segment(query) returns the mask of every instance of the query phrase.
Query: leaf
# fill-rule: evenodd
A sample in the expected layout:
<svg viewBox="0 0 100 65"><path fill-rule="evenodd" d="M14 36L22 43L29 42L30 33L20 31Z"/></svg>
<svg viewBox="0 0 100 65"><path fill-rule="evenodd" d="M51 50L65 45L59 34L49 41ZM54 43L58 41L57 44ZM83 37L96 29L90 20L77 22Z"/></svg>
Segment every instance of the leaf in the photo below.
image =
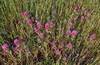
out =
<svg viewBox="0 0 100 65"><path fill-rule="evenodd" d="M3 40L0 36L0 46L3 42Z"/></svg>

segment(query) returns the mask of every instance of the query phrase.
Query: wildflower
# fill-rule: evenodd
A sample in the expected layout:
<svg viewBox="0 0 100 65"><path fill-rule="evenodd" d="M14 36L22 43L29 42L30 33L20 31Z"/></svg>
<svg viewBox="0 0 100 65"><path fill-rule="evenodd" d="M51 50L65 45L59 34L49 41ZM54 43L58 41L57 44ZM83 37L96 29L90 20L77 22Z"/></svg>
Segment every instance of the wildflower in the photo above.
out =
<svg viewBox="0 0 100 65"><path fill-rule="evenodd" d="M13 49L14 53L18 53L19 50L20 52L20 47L19 49L20 45L20 41L21 42L19 38L18 37L14 39L13 43L15 46Z"/></svg>
<svg viewBox="0 0 100 65"><path fill-rule="evenodd" d="M96 39L96 34L94 33L89 36L89 40L91 41Z"/></svg>
<svg viewBox="0 0 100 65"><path fill-rule="evenodd" d="M36 20L35 23L34 29L35 33L39 34L42 27L42 24L40 22Z"/></svg>
<svg viewBox="0 0 100 65"><path fill-rule="evenodd" d="M8 52L9 47L7 43L4 43L1 47L5 56L6 52L7 54Z"/></svg>
<svg viewBox="0 0 100 65"><path fill-rule="evenodd" d="M66 47L70 49L72 49L72 47L73 47L71 42L69 42Z"/></svg>
<svg viewBox="0 0 100 65"><path fill-rule="evenodd" d="M35 21L37 29L39 29L39 31L42 27L42 24L38 21L37 20Z"/></svg>
<svg viewBox="0 0 100 65"><path fill-rule="evenodd" d="M32 20L31 19L27 19L26 23L31 27L32 27Z"/></svg>
<svg viewBox="0 0 100 65"><path fill-rule="evenodd" d="M21 16L28 16L30 14L26 11L22 12L21 11Z"/></svg>
<svg viewBox="0 0 100 65"><path fill-rule="evenodd" d="M55 49L54 52L56 55L61 55L61 51L59 49Z"/></svg>
<svg viewBox="0 0 100 65"><path fill-rule="evenodd" d="M50 22L45 23L45 28L46 32L47 32L54 27L54 23L52 21L48 21Z"/></svg>
<svg viewBox="0 0 100 65"><path fill-rule="evenodd" d="M38 21L36 19L35 23L34 30L37 35L41 38L45 37L43 36L45 35L41 32L42 26L42 24Z"/></svg>
<svg viewBox="0 0 100 65"><path fill-rule="evenodd" d="M70 31L72 30L69 30L65 33L68 35L73 36L71 37L76 37L78 33L78 31L74 30Z"/></svg>
<svg viewBox="0 0 100 65"><path fill-rule="evenodd" d="M14 39L14 45L17 47L21 46L20 45L20 40L21 39L18 38Z"/></svg>
<svg viewBox="0 0 100 65"><path fill-rule="evenodd" d="M75 30L72 30L70 34L73 38L74 37L79 33Z"/></svg>

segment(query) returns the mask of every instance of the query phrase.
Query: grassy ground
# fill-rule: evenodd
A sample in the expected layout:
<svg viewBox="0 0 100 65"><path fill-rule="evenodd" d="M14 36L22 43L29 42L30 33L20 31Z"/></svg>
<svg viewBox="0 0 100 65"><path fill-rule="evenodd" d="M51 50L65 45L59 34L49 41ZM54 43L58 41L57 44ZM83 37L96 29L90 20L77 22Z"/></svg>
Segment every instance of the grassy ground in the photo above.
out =
<svg viewBox="0 0 100 65"><path fill-rule="evenodd" d="M0 51L0 65L99 65L100 63L100 1L98 0L0 0L0 46L1 44ZM34 29L36 25L35 22L37 20L41 23L42 23L43 28L39 31L44 35L42 36L40 35L35 32ZM52 21L54 23L50 25L52 26L54 24L53 28L49 30L49 32L46 31L45 25L48 21ZM69 28L73 30L73 29L77 31L79 33L73 37L65 32L69 30ZM14 47L14 41L17 37L20 38L20 42L17 42L17 45L19 45L17 54L16 52L15 54ZM8 46L6 50L7 50L6 55L3 54L5 51L2 47L5 42L6 42ZM28 12L27 15L22 15L20 14L24 12ZM32 23L31 24L27 23L27 18L28 20L30 19ZM55 51L53 50L52 49L53 46L56 46L57 47ZM71 43L71 45L67 45L69 44L70 41ZM52 44L53 43L55 45L52 45ZM29 26L32 25L31 27ZM94 34L93 36L91 35ZM92 40L90 39L93 38Z"/></svg>

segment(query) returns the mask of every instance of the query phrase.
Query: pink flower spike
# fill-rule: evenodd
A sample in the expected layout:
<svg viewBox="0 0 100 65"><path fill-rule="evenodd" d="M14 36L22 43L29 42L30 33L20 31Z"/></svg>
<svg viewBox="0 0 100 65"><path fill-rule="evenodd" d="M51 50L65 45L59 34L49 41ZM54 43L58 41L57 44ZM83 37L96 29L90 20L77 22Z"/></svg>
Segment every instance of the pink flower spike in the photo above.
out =
<svg viewBox="0 0 100 65"><path fill-rule="evenodd" d="M47 22L45 25L45 29L47 32L52 28L54 27L54 23L51 21Z"/></svg>
<svg viewBox="0 0 100 65"><path fill-rule="evenodd" d="M32 27L32 20L30 19L28 19L26 23L31 27Z"/></svg>
<svg viewBox="0 0 100 65"><path fill-rule="evenodd" d="M78 32L75 30L74 30L69 34L73 37L77 36Z"/></svg>
<svg viewBox="0 0 100 65"><path fill-rule="evenodd" d="M34 27L34 30L37 35L40 31L38 28Z"/></svg>
<svg viewBox="0 0 100 65"><path fill-rule="evenodd" d="M45 37L44 36L44 35L39 29L35 27L34 30L37 35L41 38Z"/></svg>
<svg viewBox="0 0 100 65"><path fill-rule="evenodd" d="M21 12L21 16L28 16L29 15L27 11L23 11L25 12Z"/></svg>
<svg viewBox="0 0 100 65"><path fill-rule="evenodd" d="M34 30L36 34L40 33L40 31L42 28L42 24L38 21L36 19L35 23Z"/></svg>
<svg viewBox="0 0 100 65"><path fill-rule="evenodd" d="M72 47L73 47L71 42L69 42L66 47L70 49L72 49Z"/></svg>
<svg viewBox="0 0 100 65"><path fill-rule="evenodd" d="M89 40L91 41L96 39L96 34L94 33L90 35Z"/></svg>
<svg viewBox="0 0 100 65"><path fill-rule="evenodd" d="M16 45L16 47L19 47L20 43L20 41L17 37L14 41L14 45Z"/></svg>
<svg viewBox="0 0 100 65"><path fill-rule="evenodd" d="M36 21L36 26L39 30L43 27L41 23L42 22L40 22L36 20L35 23Z"/></svg>
<svg viewBox="0 0 100 65"><path fill-rule="evenodd" d="M57 55L61 55L61 51L59 49L55 49L57 50L54 50L55 54Z"/></svg>
<svg viewBox="0 0 100 65"><path fill-rule="evenodd" d="M7 53L8 51L9 46L8 45L7 43L4 43L1 47L4 53Z"/></svg>

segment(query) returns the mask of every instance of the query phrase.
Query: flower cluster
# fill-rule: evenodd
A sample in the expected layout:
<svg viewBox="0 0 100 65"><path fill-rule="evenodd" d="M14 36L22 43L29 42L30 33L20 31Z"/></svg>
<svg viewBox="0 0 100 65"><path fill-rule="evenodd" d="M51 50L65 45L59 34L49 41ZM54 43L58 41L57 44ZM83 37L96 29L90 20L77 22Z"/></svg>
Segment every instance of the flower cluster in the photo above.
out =
<svg viewBox="0 0 100 65"><path fill-rule="evenodd" d="M9 47L7 43L4 43L1 47L4 55L6 55L7 52L8 54L9 48Z"/></svg>
<svg viewBox="0 0 100 65"><path fill-rule="evenodd" d="M56 24L55 23L54 21L50 20L44 23L43 23L38 20L37 19L33 20L32 19L30 16L29 12L25 11L21 13L21 16L24 17L24 20L27 25L29 25L29 28L30 26L33 30L33 31L39 38L44 39L46 34L47 36L49 32L55 32L51 30L54 29ZM66 28L66 35L64 36L70 36L72 38L76 38L78 35L79 33L79 29L78 31L76 27L75 29L75 25L77 24L76 20L77 22L78 17L77 17L72 20L74 21L69 21L68 24L69 22L68 26L69 26L67 30ZM54 40L53 42L50 42L50 39L48 43L50 43L52 51L57 55L61 55L61 51L62 52L60 48L59 47L59 43L57 46L56 43L58 41ZM18 53L21 41L19 37L16 37L13 41L12 43L13 47L13 51L16 53ZM70 49L74 48L72 47L74 46L72 41L71 40L69 41L68 39L69 42L62 43L63 46L64 44L63 48L64 46L69 49ZM4 53L8 53L9 49L9 47L8 43L5 43L1 46ZM94 34L89 35L89 40L91 41L96 39L96 33L92 33ZM76 10L80 9L79 5L74 9ZM64 34L63 32L62 34Z"/></svg>
<svg viewBox="0 0 100 65"><path fill-rule="evenodd" d="M12 47L12 49L15 54L19 53L17 52L20 51L21 40L17 37L13 40L12 44L9 44L9 42L4 42L3 45L1 45L2 50L4 55L7 55L9 52L11 45Z"/></svg>

